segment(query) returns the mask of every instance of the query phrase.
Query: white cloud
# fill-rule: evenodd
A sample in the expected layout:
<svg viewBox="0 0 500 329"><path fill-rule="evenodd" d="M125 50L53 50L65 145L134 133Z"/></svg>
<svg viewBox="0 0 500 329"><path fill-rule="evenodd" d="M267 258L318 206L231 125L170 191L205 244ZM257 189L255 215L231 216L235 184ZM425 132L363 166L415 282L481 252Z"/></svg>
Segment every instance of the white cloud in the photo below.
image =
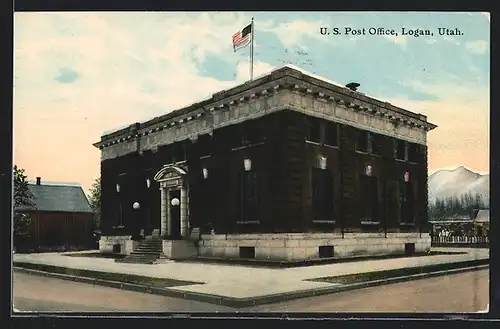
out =
<svg viewBox="0 0 500 329"><path fill-rule="evenodd" d="M249 80L250 72L250 66L249 61L243 61L238 64L237 69L237 76L236 83L239 84ZM267 63L261 62L254 62L253 70L253 74L254 78L264 75L273 71L276 67Z"/></svg>
<svg viewBox="0 0 500 329"><path fill-rule="evenodd" d="M396 36L392 35L384 35L384 37L394 44L399 46L404 49L406 49L407 41L407 40L406 36L402 36L400 35Z"/></svg>
<svg viewBox="0 0 500 329"><path fill-rule="evenodd" d="M231 36L250 21L250 17L243 13L150 13L15 13L14 99L15 159L31 176L38 175L54 181L80 181L87 189L99 171L99 151L91 146L100 138L102 132L136 121L142 121L203 99L218 91L246 81L249 76L248 57L232 51ZM474 93L484 91L449 85L431 86L415 83L414 88L447 96L447 108L438 103L412 102L416 109L429 109L430 119L439 124L443 137L447 118L452 117L456 107L468 112L460 120L464 126L478 118L470 109L487 107L488 96L475 103L478 98ZM332 44L342 39L319 35L319 27L329 26L320 21L301 20L275 26L268 21L259 21L257 29L276 33L286 46L300 47L305 38ZM200 65L210 54L236 67L236 76L225 81L201 75ZM68 67L78 72L81 77L71 84L58 84L54 79L60 67ZM273 69L272 65L256 60L253 74L256 77ZM394 42L403 47L406 41L398 39ZM46 147L33 147L35 137L38 144ZM354 44L345 36L346 45ZM468 128L457 130L465 134ZM479 116L480 122L484 123L484 116ZM52 159L58 159L56 167Z"/></svg>
<svg viewBox="0 0 500 329"><path fill-rule="evenodd" d="M447 41L451 43L453 43L458 46L458 45L462 44L458 40L452 37L448 36L443 36L443 40Z"/></svg>
<svg viewBox="0 0 500 329"><path fill-rule="evenodd" d="M132 122L146 120L206 98L213 93L248 80L248 61L243 61L232 51L231 34L248 24L249 18L240 13L219 15L214 13L189 14L175 13L131 13L118 15L114 13L15 13L14 107L15 159L33 175L43 175L47 180L75 181L75 172L98 172L99 160L99 151L91 146L100 138L103 132ZM201 75L199 66L210 53L236 67L236 76L231 80L223 81ZM54 78L61 67L68 67L78 72L81 77L71 84L57 83ZM254 65L255 76L273 68L269 65L257 60ZM60 152L69 153L77 149L78 153L63 158L56 169L50 159L60 158ZM86 187L90 186L93 177L87 174L80 182ZM34 137L46 148L30 148ZM124 28L133 23L134 29Z"/></svg>
<svg viewBox="0 0 500 329"><path fill-rule="evenodd" d="M465 45L467 49L471 52L475 54L481 54L486 53L489 48L489 43L483 40L476 40L474 41L467 41Z"/></svg>
<svg viewBox="0 0 500 329"><path fill-rule="evenodd" d="M476 171L489 167L489 135L490 119L489 88L467 83L460 85L437 82L409 81L406 85L410 86L416 91L437 96L439 100L409 100L404 96L386 100L393 104L417 113L421 113L427 116L429 121L439 126L428 134L429 156L429 171L446 167L455 167L462 165L472 168Z"/></svg>
<svg viewBox="0 0 500 329"><path fill-rule="evenodd" d="M297 20L289 22L286 23L282 23L276 26L271 26L269 25L262 28L261 29L268 32L272 32L276 34L281 41L285 47L290 47L299 44L302 39L307 37L312 38L318 41L328 42L332 37L327 35L320 35L320 28L326 26L320 21L315 21Z"/></svg>
<svg viewBox="0 0 500 329"><path fill-rule="evenodd" d="M214 78L199 76L198 65L210 54L216 55L231 64L236 65L237 58L231 47L231 35L249 20L241 14L220 15L204 13L198 15L154 13L131 13L129 17L115 15L111 13L79 14L16 14L16 30L15 43L15 81L17 106L47 105L47 110L56 111L57 106L77 108L90 113L104 112L111 117L116 113L129 113L114 120L128 122L177 108L233 84L241 79L240 72L234 81L219 81ZM69 66L81 75L81 79L72 84L64 85L55 83L52 78L61 66ZM136 24L132 35L121 28L131 21ZM108 129L121 122L103 121L103 128ZM55 18L63 30L56 29ZM256 63L256 72L264 64ZM157 92L147 94L148 90ZM48 87L54 92L47 92Z"/></svg>

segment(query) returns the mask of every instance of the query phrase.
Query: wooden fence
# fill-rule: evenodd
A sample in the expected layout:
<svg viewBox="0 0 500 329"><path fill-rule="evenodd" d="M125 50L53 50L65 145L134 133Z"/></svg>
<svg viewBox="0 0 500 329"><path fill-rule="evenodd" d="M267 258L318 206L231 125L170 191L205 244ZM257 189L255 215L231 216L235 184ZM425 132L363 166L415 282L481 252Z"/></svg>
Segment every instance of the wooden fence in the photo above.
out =
<svg viewBox="0 0 500 329"><path fill-rule="evenodd" d="M471 247L484 248L488 248L490 241L489 236L442 236L432 235L431 240L432 246L439 247Z"/></svg>

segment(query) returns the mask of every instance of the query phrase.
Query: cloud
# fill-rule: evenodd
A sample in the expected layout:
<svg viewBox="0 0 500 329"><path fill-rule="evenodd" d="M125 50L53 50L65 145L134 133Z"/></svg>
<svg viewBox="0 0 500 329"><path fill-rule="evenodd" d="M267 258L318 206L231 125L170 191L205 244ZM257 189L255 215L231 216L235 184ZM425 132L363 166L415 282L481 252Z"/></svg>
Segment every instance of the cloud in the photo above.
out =
<svg viewBox="0 0 500 329"><path fill-rule="evenodd" d="M276 26L272 26L268 25L261 28L263 31L272 32L276 34L285 47L289 47L297 45L305 38L311 38L317 41L327 42L330 40L330 36L321 35L319 31L321 27L325 26L322 21L316 21L297 20L279 24Z"/></svg>
<svg viewBox="0 0 500 329"><path fill-rule="evenodd" d="M30 176L41 176L54 181L80 181L87 189L99 172L100 152L92 146L104 132L133 122L146 120L209 97L213 93L247 81L249 77L248 57L232 51L231 36L251 21L248 13L96 13L15 13L14 46L14 156L16 163L25 168ZM440 127L429 135L430 141L437 151L433 151L431 167L448 160L446 151L439 153L439 138L447 140L449 134L456 137L454 156L468 160L462 163L472 168L478 167L468 161L482 161L486 169L488 159L472 148L485 140L489 91L483 91L478 87L434 80L430 85L422 82L407 80L407 84L424 94L439 95L439 101L409 101L403 97L395 100L428 114ZM256 29L274 33L286 47L299 49L306 40L316 41L306 45L311 49L303 50L319 58L339 41L344 39L346 45L352 45L348 37L337 39L319 35L319 27L330 26L320 19L316 21L297 15L298 20L286 23L260 20ZM225 65L225 80L202 75L210 58L216 57L219 65ZM262 56L258 56L254 65L254 77L272 70L277 61L267 63L262 59L274 57L262 48ZM460 145L459 138L467 135L471 144ZM398 38L395 43L404 48L405 41ZM311 71L324 72L323 68L310 70L305 64L300 66ZM265 39L257 37L257 41L265 47ZM477 60L482 57L469 55ZM390 45L383 50L391 51Z"/></svg>
<svg viewBox="0 0 500 329"><path fill-rule="evenodd" d="M429 158L429 171L445 167L455 167L459 165L465 165L477 171L489 168L489 135L490 119L489 88L468 83L460 85L440 82L409 81L407 85L412 87L416 91L437 96L438 100L410 100L400 97L387 100L393 104L409 110L427 115L430 122L439 125L436 129L428 133Z"/></svg>
<svg viewBox="0 0 500 329"><path fill-rule="evenodd" d="M466 42L465 46L471 53L478 54L483 54L488 51L489 47L489 43L483 40L476 40L474 41L470 41Z"/></svg>
<svg viewBox="0 0 500 329"><path fill-rule="evenodd" d="M492 23L491 22L490 13L488 12L482 12L481 14L487 18L488 22Z"/></svg>
<svg viewBox="0 0 500 329"><path fill-rule="evenodd" d="M71 83L75 81L79 78L79 74L75 71L70 68L60 68L58 72L57 76L53 79L62 83Z"/></svg>
<svg viewBox="0 0 500 329"><path fill-rule="evenodd" d="M91 145L98 140L103 132L137 121L147 120L211 96L215 92L245 82L249 77L249 61L242 61L232 52L231 35L250 20L243 14L210 14L130 13L123 15L107 13L15 13L14 109L15 161L22 164L31 175L41 175L52 180L75 181L74 173L79 171L99 173L100 152ZM223 81L200 75L200 67L208 54L215 55L236 68L236 76L233 80ZM270 70L274 67L257 60L254 65L255 77ZM78 150L78 155L61 157L61 152L73 152L69 150ZM91 185L93 178L88 176L82 183L87 188ZM46 147L32 148L33 136L37 136L37 143ZM133 20L135 29L125 29ZM55 167L52 159L60 159Z"/></svg>
<svg viewBox="0 0 500 329"><path fill-rule="evenodd" d="M402 35L397 36L393 35L384 35L385 38L394 44L399 46L404 49L406 49L407 41L407 40L406 36L400 36Z"/></svg>
<svg viewBox="0 0 500 329"><path fill-rule="evenodd" d="M448 36L443 36L442 39L448 42L453 43L458 46L459 45L462 43L456 39L456 38Z"/></svg>

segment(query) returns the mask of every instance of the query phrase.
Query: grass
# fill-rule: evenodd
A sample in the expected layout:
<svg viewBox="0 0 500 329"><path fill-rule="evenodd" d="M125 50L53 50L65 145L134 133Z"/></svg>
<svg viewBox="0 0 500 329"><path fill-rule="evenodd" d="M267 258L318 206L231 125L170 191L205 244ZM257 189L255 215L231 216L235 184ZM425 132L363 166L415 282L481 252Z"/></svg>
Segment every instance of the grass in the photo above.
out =
<svg viewBox="0 0 500 329"><path fill-rule="evenodd" d="M324 277L305 280L307 281L322 282L344 284L350 284L380 280L391 278L408 276L412 275L442 271L454 269L485 265L490 263L489 259L485 259L481 260L473 260L454 263L427 265L419 267L414 267L390 270L372 272L337 276Z"/></svg>
<svg viewBox="0 0 500 329"><path fill-rule="evenodd" d="M12 266L40 271L88 278L95 279L142 285L149 287L162 288L188 285L199 284L205 284L201 282L186 281L166 278L157 278L142 276L128 274L104 272L81 269L75 269L43 264L38 264L18 262L14 262Z"/></svg>
<svg viewBox="0 0 500 329"><path fill-rule="evenodd" d="M93 252L91 253L80 253L64 254L64 256L77 257L85 257L100 258L122 259L126 256L122 254L109 253L109 254L97 252Z"/></svg>

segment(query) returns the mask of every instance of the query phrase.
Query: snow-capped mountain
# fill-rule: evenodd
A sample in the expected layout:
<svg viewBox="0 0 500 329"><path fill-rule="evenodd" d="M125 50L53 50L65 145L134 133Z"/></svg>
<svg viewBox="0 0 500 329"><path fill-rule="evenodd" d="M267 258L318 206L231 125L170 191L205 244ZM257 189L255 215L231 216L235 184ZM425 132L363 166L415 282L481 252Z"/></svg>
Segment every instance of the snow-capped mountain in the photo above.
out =
<svg viewBox="0 0 500 329"><path fill-rule="evenodd" d="M428 181L428 194L430 202L434 202L438 198L442 199L448 197L460 197L460 195L470 193L474 196L479 193L483 198L483 201L487 204L489 204L489 174L483 175L474 172L462 166L452 170L443 169L436 172L429 176Z"/></svg>

